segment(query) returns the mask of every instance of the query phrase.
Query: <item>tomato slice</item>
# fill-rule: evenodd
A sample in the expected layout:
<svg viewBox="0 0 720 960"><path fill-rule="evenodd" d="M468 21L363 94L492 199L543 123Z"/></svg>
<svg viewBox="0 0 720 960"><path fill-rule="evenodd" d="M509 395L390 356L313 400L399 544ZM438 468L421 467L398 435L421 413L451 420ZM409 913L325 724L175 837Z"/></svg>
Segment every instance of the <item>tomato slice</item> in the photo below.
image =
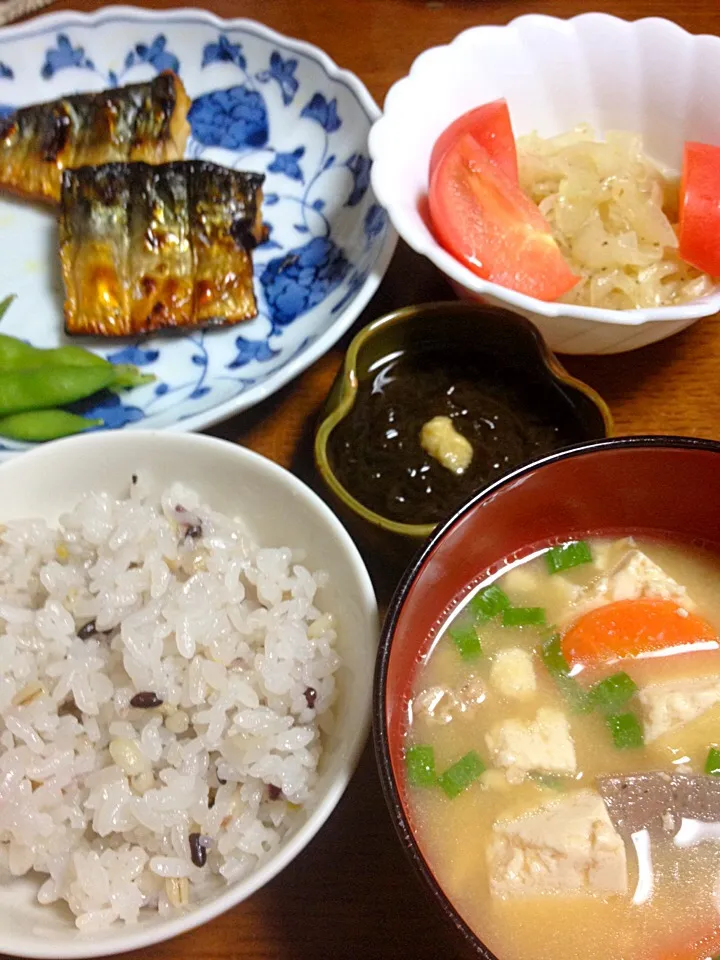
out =
<svg viewBox="0 0 720 960"><path fill-rule="evenodd" d="M681 180L679 222L679 254L682 259L714 277L720 277L720 190L720 147L688 141L684 147L683 171Z"/></svg>
<svg viewBox="0 0 720 960"><path fill-rule="evenodd" d="M440 243L477 275L503 286L542 300L554 300L573 287L578 280L565 260L552 235L549 225L536 206L491 159L488 153L469 134L465 134L449 147L439 161L430 184L428 200L433 227Z"/></svg>
<svg viewBox="0 0 720 960"><path fill-rule="evenodd" d="M562 651L570 664L601 665L626 657L634 657L675 647L686 646L718 640L717 632L710 623L697 615L681 608L672 600L648 597L636 599L616 601L586 613L567 631L562 640Z"/></svg>
<svg viewBox="0 0 720 960"><path fill-rule="evenodd" d="M465 134L470 134L488 153L490 157L514 183L518 183L518 166L516 146L507 103L503 98L471 110L457 118L440 136L434 146L430 159L429 176L431 178L440 160L451 146Z"/></svg>

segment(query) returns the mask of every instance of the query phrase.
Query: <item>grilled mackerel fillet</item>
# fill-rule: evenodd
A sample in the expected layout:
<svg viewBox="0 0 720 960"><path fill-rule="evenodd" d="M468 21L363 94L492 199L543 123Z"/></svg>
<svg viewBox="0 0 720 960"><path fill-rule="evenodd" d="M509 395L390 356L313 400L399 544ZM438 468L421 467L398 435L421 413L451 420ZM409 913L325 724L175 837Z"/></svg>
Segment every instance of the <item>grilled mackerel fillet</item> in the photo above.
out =
<svg viewBox="0 0 720 960"><path fill-rule="evenodd" d="M155 164L181 159L190 130L187 117L190 101L180 79L173 73L165 72L150 81L94 93L78 94L20 109L0 123L0 186L27 196L56 202L60 200L62 173L64 169L115 162L138 161Z"/></svg>
<svg viewBox="0 0 720 960"><path fill-rule="evenodd" d="M112 337L138 335L166 329L231 325L256 316L251 249L264 238L261 211L263 175L231 170L205 161L181 161L160 165L140 163L102 165L63 172L60 225L60 249L65 289L65 322L67 334Z"/></svg>

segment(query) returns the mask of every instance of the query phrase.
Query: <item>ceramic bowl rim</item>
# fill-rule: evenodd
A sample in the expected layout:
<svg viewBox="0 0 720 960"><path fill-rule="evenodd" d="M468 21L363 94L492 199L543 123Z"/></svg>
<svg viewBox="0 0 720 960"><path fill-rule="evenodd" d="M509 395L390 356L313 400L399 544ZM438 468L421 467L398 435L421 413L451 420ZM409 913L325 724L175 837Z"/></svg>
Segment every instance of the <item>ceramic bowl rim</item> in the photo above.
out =
<svg viewBox="0 0 720 960"><path fill-rule="evenodd" d="M157 920L142 926L118 928L116 933L97 939L46 940L29 932L22 937L0 935L0 952L36 960L82 960L93 957L112 956L162 943L205 924L250 898L288 867L322 830L341 799L356 769L366 744L372 716L372 679L368 678L365 707L352 730L335 749L342 758L337 771L315 803L307 818L283 845L246 877L215 892L207 902L201 903L187 913ZM346 529L325 501L300 478L283 466L257 452L228 440L201 434L149 430L132 432L113 432L79 435L37 446L25 456L0 463L0 474L27 469L37 461L39 470L43 468L42 461L63 451L64 456L79 459L92 455L92 447L108 444L162 448L162 444L182 444L191 456L213 458L215 453L232 457L241 472L247 462L283 484L288 501L306 503L312 510L312 526L325 528L347 558L356 586L363 617L374 624L374 640L378 635L378 609L375 591L364 560Z"/></svg>
<svg viewBox="0 0 720 960"><path fill-rule="evenodd" d="M720 286L705 297L682 304L641 308L626 311L564 303L558 300L545 301L523 294L477 276L443 248L434 238L423 238L393 201L393 191L384 189L387 182L381 175L385 151L381 138L395 100L401 98L413 84L426 58L447 57L470 42L472 35L516 29L525 24L549 24L558 29L569 31L577 22L597 20L622 24L636 34L650 24L662 23L668 29L692 43L714 43L720 58L720 37L709 34L694 34L669 18L648 16L633 20L597 11L589 11L570 17L559 17L546 14L521 14L503 25L480 24L464 29L447 43L435 45L424 50L414 59L407 73L393 84L386 94L382 114L371 127L368 143L370 156L372 160L371 181L377 200L385 209L398 234L413 250L429 259L445 276L474 294L492 297L511 308L519 309L547 318L571 318L628 327L639 327L646 323L692 321L715 314L720 308Z"/></svg>
<svg viewBox="0 0 720 960"><path fill-rule="evenodd" d="M480 503L507 485L556 462L606 450L655 448L703 451L720 455L720 441L684 436L658 435L634 435L586 441L526 464L470 497L429 538L410 562L398 584L388 606L381 632L376 663L373 690L373 744L383 793L393 826L403 848L425 890L438 905L444 917L455 929L466 944L483 960L498 960L462 918L450 899L445 893L424 856L403 808L397 783L393 774L386 718L387 675L397 623L410 590L425 563L450 530Z"/></svg>
<svg viewBox="0 0 720 960"><path fill-rule="evenodd" d="M316 467L326 485L350 511L375 527L420 541L432 534L439 524L410 524L393 520L365 506L341 483L330 464L328 453L329 438L335 427L347 417L354 405L358 392L357 363L360 350L376 335L396 325L400 326L412 317L443 310L479 316L488 312L503 312L510 315L508 320L532 335L537 349L537 360L561 386L579 391L596 407L602 418L606 437L614 434L614 422L608 405L594 388L570 374L550 349L540 331L528 319L505 306L497 305L485 305L457 300L444 300L411 305L393 310L377 318L361 329L352 340L346 352L342 367L338 374L341 379L338 402L324 414L315 432L314 455Z"/></svg>

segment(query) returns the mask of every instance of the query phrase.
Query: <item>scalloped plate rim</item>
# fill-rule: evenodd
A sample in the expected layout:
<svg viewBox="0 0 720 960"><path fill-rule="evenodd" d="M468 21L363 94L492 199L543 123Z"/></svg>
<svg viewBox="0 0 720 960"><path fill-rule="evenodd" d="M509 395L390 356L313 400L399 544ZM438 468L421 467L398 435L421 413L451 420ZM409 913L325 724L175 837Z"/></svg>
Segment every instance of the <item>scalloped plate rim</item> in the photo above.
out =
<svg viewBox="0 0 720 960"><path fill-rule="evenodd" d="M368 142L369 153L372 160L371 181L376 198L386 211L394 228L414 251L425 257L452 280L470 290L474 295L492 298L509 309L524 310L549 319L578 319L628 327L639 327L645 324L690 322L714 315L720 307L720 288L703 297L680 305L639 308L628 317L624 311L541 300L509 289L479 277L439 246L435 240L421 237L415 228L407 226L408 218L402 208L387 203L387 195L379 161L384 152L383 135L389 123L388 103L392 108L425 68L424 63L433 57L448 58L450 50L471 43L473 34L490 30L515 30L527 22L558 25L568 30L577 23L601 19L620 23L636 31L655 23L670 25L678 33L695 41L711 39L720 48L720 36L707 33L694 33L667 17L647 16L634 20L597 10L590 10L568 17L539 13L519 14L505 24L475 24L462 30L448 41L430 46L417 55L406 72L389 87L384 100L382 114L371 129Z"/></svg>

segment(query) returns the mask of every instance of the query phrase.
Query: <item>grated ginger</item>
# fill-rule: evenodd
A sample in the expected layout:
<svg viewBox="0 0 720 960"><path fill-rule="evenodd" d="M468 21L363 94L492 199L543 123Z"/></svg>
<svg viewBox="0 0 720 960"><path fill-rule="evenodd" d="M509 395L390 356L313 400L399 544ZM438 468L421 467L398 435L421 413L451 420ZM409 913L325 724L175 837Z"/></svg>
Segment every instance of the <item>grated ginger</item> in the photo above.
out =
<svg viewBox="0 0 720 960"><path fill-rule="evenodd" d="M677 251L678 181L669 178L644 154L641 136L622 132L609 132L605 141L597 141L592 128L585 124L568 133L547 139L534 134L517 139L520 184L546 217L564 256L582 280L561 299L565 302L617 310L674 305L702 298L714 289L713 279L681 260Z"/></svg>

